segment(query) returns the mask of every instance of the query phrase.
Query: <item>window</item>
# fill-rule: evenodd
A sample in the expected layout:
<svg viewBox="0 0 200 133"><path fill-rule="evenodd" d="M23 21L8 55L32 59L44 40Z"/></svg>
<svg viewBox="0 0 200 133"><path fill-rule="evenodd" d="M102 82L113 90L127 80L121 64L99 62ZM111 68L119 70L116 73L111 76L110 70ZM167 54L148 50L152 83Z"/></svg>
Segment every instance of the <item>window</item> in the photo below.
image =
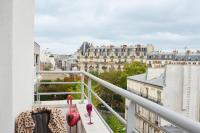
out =
<svg viewBox="0 0 200 133"><path fill-rule="evenodd" d="M40 64L39 63L39 55L36 55L36 65Z"/></svg>
<svg viewBox="0 0 200 133"><path fill-rule="evenodd" d="M149 92L149 88L146 88L146 96L148 99Z"/></svg>
<svg viewBox="0 0 200 133"><path fill-rule="evenodd" d="M161 103L161 91L157 91L157 101L160 101Z"/></svg>

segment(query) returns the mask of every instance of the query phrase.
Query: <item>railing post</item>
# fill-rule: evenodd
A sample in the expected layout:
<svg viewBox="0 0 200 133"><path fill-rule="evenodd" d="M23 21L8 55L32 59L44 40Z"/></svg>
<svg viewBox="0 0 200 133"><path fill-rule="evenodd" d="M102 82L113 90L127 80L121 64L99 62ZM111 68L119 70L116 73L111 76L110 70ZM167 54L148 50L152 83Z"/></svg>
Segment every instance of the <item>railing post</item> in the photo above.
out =
<svg viewBox="0 0 200 133"><path fill-rule="evenodd" d="M40 103L40 99L39 90L41 77L38 73L37 75L36 78L37 76L36 81L36 87L37 99L37 103Z"/></svg>
<svg viewBox="0 0 200 133"><path fill-rule="evenodd" d="M91 85L91 78L88 78L88 102L91 103L92 102L91 99L91 88L92 90Z"/></svg>
<svg viewBox="0 0 200 133"><path fill-rule="evenodd" d="M135 121L136 123L135 118L135 103L132 101L130 101L128 108L127 123L127 133L137 133L135 129Z"/></svg>
<svg viewBox="0 0 200 133"><path fill-rule="evenodd" d="M81 74L81 103L84 103L84 74Z"/></svg>
<svg viewBox="0 0 200 133"><path fill-rule="evenodd" d="M39 96L39 80L37 78L36 88L37 100L38 103L40 99Z"/></svg>

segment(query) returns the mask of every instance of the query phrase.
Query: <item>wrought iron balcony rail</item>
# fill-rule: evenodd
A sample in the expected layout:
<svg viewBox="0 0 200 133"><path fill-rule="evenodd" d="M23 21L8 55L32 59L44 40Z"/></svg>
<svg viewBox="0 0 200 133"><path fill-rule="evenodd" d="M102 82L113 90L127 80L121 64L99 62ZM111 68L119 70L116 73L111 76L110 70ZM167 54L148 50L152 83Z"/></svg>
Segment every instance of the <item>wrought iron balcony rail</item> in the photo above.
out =
<svg viewBox="0 0 200 133"><path fill-rule="evenodd" d="M42 84L81 84L81 88L80 92L54 92L40 93L38 89L40 87L37 87L36 94L35 94L37 97L37 101L39 101L41 95L64 94L81 94L81 101L83 102L86 95L85 95L84 91L85 87L88 91L88 101L92 103L92 99L91 96L94 95L105 107L123 123L126 127L126 129L127 133L138 132L135 128L136 126L135 114L136 114L135 108L136 104L137 104L153 112L161 117L167 121L177 126L178 127L182 128L182 129L191 133L199 133L200 131L200 123L199 123L181 115L175 112L157 104L142 97L128 91L112 84L97 77L91 74L84 71L41 71L37 73L38 75L43 74L80 74L81 78L81 82L40 82L38 79L37 85ZM128 105L127 120L126 120L122 117L113 109L102 99L92 90L92 86L91 84L92 80L98 83L108 89L120 95L125 98L130 100L130 104ZM87 83L84 82L84 77L88 78Z"/></svg>

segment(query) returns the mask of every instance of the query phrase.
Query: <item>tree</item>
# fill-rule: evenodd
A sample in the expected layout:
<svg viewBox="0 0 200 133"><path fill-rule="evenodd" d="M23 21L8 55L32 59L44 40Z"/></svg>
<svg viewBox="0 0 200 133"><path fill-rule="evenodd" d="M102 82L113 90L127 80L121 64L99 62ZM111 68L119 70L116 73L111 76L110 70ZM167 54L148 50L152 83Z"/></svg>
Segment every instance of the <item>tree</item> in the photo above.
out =
<svg viewBox="0 0 200 133"><path fill-rule="evenodd" d="M124 65L124 69L122 74L121 77L121 86L124 86L122 87L127 88L127 78L128 76L132 76L144 73L146 72L147 66L146 64L136 61L133 62L129 64L128 63Z"/></svg>
<svg viewBox="0 0 200 133"><path fill-rule="evenodd" d="M114 132L115 133L125 133L126 131L125 132L125 127L114 115L110 115L106 120L107 123Z"/></svg>
<svg viewBox="0 0 200 133"><path fill-rule="evenodd" d="M124 98L108 89L107 89L100 85L96 85L96 88L94 89L97 94L107 103L114 109L119 112L123 112L124 109L125 108L120 105L123 103L124 103ZM100 74L99 76L100 78L117 86L122 87L121 84L121 77L122 71L112 71L108 72L105 72Z"/></svg>
<svg viewBox="0 0 200 133"><path fill-rule="evenodd" d="M136 61L133 62L129 64L125 64L124 68L124 72L127 76L131 76L144 73L146 72L147 66L146 64Z"/></svg>
<svg viewBox="0 0 200 133"><path fill-rule="evenodd" d="M44 70L46 71L50 71L52 69L53 65L50 63L48 63L44 65Z"/></svg>
<svg viewBox="0 0 200 133"><path fill-rule="evenodd" d="M133 62L129 64L125 64L124 69L123 71L113 71L101 73L99 76L102 79L108 81L108 82L120 87L124 89L128 88L127 87L127 77L130 76L136 75L138 74L145 73L145 72L147 68L146 64L136 61ZM95 92L108 104L115 110L119 112L123 112L124 114L125 108L125 99L119 95L114 92L110 91L112 90L107 89L100 85L96 85Z"/></svg>
<svg viewBox="0 0 200 133"><path fill-rule="evenodd" d="M79 92L81 87L79 84L41 84L39 88L39 92ZM67 82L80 81L80 77L72 75L68 76L70 77L66 77L63 79L59 79L59 78L55 80L43 80L40 82ZM53 100L51 99L58 100L62 100L66 99L67 96L65 95L47 95L45 96L41 96L41 100ZM80 99L80 95L74 94L75 95L71 94L73 95L73 99Z"/></svg>

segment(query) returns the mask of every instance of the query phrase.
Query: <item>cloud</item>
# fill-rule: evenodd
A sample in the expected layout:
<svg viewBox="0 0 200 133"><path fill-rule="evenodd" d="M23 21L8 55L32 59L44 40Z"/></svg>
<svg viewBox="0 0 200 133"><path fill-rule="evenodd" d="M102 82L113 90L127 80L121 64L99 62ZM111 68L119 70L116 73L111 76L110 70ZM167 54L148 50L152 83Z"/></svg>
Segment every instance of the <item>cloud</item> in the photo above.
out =
<svg viewBox="0 0 200 133"><path fill-rule="evenodd" d="M83 41L90 41L99 44L114 44L119 45L125 42L130 44L137 43L152 43L159 49L169 49L181 48L187 45L190 47L200 48L199 42L200 40L200 20L199 15L200 9L198 6L200 2L196 0L189 1L187 0L153 0L149 1L145 0L76 0L47 0L36 0L35 32L35 38L43 48L47 47L52 51L56 53L62 52L66 54L75 52L80 46Z"/></svg>

